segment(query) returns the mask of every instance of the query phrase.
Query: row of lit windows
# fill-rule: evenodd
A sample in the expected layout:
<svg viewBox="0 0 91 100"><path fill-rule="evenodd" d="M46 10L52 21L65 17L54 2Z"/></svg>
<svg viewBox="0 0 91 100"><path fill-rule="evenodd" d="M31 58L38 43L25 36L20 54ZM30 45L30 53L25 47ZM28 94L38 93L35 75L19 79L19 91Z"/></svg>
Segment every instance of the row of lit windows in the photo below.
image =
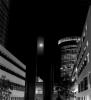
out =
<svg viewBox="0 0 91 100"><path fill-rule="evenodd" d="M11 86L10 86L12 90L16 90L25 91L25 87L24 86L20 86L16 84L15 86L15 84L11 84Z"/></svg>
<svg viewBox="0 0 91 100"><path fill-rule="evenodd" d="M85 46L83 51L80 57L80 62L79 60L78 68L81 67L79 66L83 58L88 47L88 40L86 43L86 46ZM85 59L88 60L89 63L89 53L88 53ZM77 58L78 60L78 58L80 54L79 54ZM83 63L84 63L84 62L83 61ZM82 67L82 64L81 66ZM80 70L81 70L81 69L80 68Z"/></svg>
<svg viewBox="0 0 91 100"><path fill-rule="evenodd" d="M89 88L91 88L91 77L91 73L89 73L88 77L86 77L82 80L78 86L78 91L81 92L87 90ZM88 83L89 85L90 87L88 87Z"/></svg>
<svg viewBox="0 0 91 100"><path fill-rule="evenodd" d="M77 55L75 54L69 53L71 54L66 54L62 56L62 59L71 59L69 60L73 59L71 60L75 59L76 61Z"/></svg>
<svg viewBox="0 0 91 100"><path fill-rule="evenodd" d="M76 48L72 48L68 49L63 49L62 51L62 49L60 50L64 53L77 53L78 51L78 49Z"/></svg>
<svg viewBox="0 0 91 100"><path fill-rule="evenodd" d="M88 89L88 78L86 76L80 83L78 86L78 92L80 92L84 91Z"/></svg>
<svg viewBox="0 0 91 100"><path fill-rule="evenodd" d="M87 64L88 62L89 64L89 52L88 52L82 64L81 65L80 70L79 68L78 76L79 76ZM85 55L86 49L87 48L84 48L84 52L83 52L78 66L78 68L82 60L84 55Z"/></svg>
<svg viewBox="0 0 91 100"><path fill-rule="evenodd" d="M78 68L80 64L86 51L86 50L85 48L80 58L80 60L78 66Z"/></svg>
<svg viewBox="0 0 91 100"><path fill-rule="evenodd" d="M77 45L67 45L60 48L63 50L73 49L77 48Z"/></svg>
<svg viewBox="0 0 91 100"><path fill-rule="evenodd" d="M80 48L79 53L80 54L82 46L82 44L83 44L87 34L87 25L86 23L85 27L82 37L80 44Z"/></svg>
<svg viewBox="0 0 91 100"><path fill-rule="evenodd" d="M81 97L77 97L77 100L87 100L85 96Z"/></svg>
<svg viewBox="0 0 91 100"><path fill-rule="evenodd" d="M11 97L10 100L24 100L24 97Z"/></svg>
<svg viewBox="0 0 91 100"><path fill-rule="evenodd" d="M83 62L78 72L78 78L79 76L83 70L87 65L88 62L87 55Z"/></svg>

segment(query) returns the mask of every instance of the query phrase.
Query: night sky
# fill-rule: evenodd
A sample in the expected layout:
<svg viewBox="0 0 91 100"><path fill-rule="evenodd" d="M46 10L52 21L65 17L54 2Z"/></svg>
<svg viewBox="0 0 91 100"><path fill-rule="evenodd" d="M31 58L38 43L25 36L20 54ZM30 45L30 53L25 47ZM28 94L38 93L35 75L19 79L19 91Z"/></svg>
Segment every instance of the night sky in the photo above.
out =
<svg viewBox="0 0 91 100"><path fill-rule="evenodd" d="M58 58L58 55L57 50L58 52L57 43L58 39L59 39L66 36L81 36L83 28L84 23L85 23L87 11L88 9L88 3L83 0L85 2L80 1L79 3L71 2L61 3L63 2L56 4L55 2L47 3L46 2L42 4L41 3L41 2L32 3L28 2L25 2L25 0L22 0L22 2L16 0L12 0L11 3L9 14L9 27L7 43L7 49L11 52L19 59L25 64L31 65L31 60L33 55L32 52L32 47L35 53L36 53L37 36L42 36L45 40L45 52L43 56L42 54L41 61L47 57L48 57L52 59L51 61L55 61L53 62L56 63ZM49 50L49 53L46 53L48 52ZM50 57L48 55L50 54ZM47 56L45 56L46 54ZM50 53L51 52L51 55ZM52 57L53 56L55 57Z"/></svg>

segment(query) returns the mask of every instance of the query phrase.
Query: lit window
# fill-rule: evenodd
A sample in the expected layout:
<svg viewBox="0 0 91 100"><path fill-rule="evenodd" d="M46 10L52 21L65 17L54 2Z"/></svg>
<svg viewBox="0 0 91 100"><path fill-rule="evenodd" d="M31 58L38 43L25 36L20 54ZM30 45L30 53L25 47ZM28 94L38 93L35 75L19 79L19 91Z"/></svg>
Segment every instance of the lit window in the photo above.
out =
<svg viewBox="0 0 91 100"><path fill-rule="evenodd" d="M85 31L84 31L82 39L82 42L84 42L86 34Z"/></svg>
<svg viewBox="0 0 91 100"><path fill-rule="evenodd" d="M88 42L87 40L86 45L88 48Z"/></svg>
<svg viewBox="0 0 91 100"><path fill-rule="evenodd" d="M84 38L86 34L86 33L84 31L83 36Z"/></svg>
<svg viewBox="0 0 91 100"><path fill-rule="evenodd" d="M89 52L87 55L87 60L89 64Z"/></svg>
<svg viewBox="0 0 91 100"><path fill-rule="evenodd" d="M77 72L77 66L75 71Z"/></svg>

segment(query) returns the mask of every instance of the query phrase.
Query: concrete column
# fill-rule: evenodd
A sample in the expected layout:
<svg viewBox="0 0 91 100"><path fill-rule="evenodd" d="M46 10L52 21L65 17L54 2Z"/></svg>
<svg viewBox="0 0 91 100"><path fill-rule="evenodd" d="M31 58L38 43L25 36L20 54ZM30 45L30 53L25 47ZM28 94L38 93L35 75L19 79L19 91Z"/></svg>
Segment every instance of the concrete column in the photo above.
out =
<svg viewBox="0 0 91 100"><path fill-rule="evenodd" d="M50 78L49 79L48 78L44 81L44 100L51 100L51 96L52 96L52 91L51 91L52 89L51 81ZM50 76L49 76L50 77Z"/></svg>
<svg viewBox="0 0 91 100"><path fill-rule="evenodd" d="M44 95L44 100L52 100L53 87L53 83L54 79L53 80L54 69L55 55L55 50L56 52L55 46L56 48L56 43L53 37L49 38L51 37L47 38L46 37L45 46L45 61L46 67L46 71L45 75L46 73L45 77L44 88L45 88Z"/></svg>
<svg viewBox="0 0 91 100"><path fill-rule="evenodd" d="M51 49L50 48L47 49L50 50L50 52L48 52L46 53L47 55L46 55L45 64L47 65L45 66L46 68L45 68L45 77L44 77L44 100L52 100L52 90L53 90L53 66L52 66L52 57L50 53L51 52ZM48 46L49 47L49 46Z"/></svg>
<svg viewBox="0 0 91 100"><path fill-rule="evenodd" d="M26 73L26 89L25 93L26 91L25 96L25 100L35 100L35 88L36 74L36 37L34 40L34 37L31 37L30 39L31 41L29 45L30 46L29 49L30 47L32 48L28 50L30 51L29 52L28 54L31 56L29 58L25 58L29 60L27 62ZM27 48L27 49L28 49L28 48Z"/></svg>

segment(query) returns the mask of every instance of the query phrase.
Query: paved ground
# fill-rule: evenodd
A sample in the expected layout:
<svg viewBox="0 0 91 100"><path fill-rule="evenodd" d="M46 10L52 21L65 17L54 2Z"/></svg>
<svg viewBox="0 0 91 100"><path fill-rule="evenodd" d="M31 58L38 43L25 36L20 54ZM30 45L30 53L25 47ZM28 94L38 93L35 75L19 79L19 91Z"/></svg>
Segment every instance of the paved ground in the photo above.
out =
<svg viewBox="0 0 91 100"><path fill-rule="evenodd" d="M43 100L43 95L36 95L36 98L39 100ZM61 100L74 100L74 98L68 99L67 99L62 96L60 96ZM52 99L52 100L56 100L57 96L57 94L53 94Z"/></svg>

